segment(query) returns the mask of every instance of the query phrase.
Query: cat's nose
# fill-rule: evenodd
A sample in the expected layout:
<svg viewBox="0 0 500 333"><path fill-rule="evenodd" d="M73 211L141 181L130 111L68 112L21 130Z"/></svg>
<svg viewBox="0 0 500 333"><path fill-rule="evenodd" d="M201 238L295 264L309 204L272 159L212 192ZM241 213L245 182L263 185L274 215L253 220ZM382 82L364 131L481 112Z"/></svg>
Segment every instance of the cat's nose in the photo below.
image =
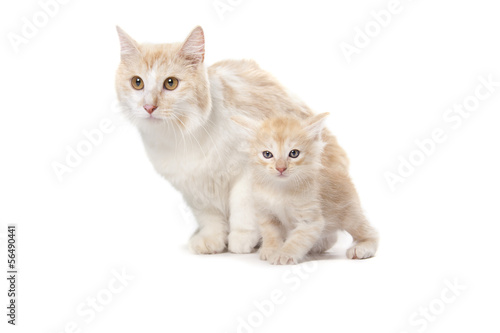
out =
<svg viewBox="0 0 500 333"><path fill-rule="evenodd" d="M151 105L147 104L143 106L146 111L150 114L152 114L157 108L157 106L153 105Z"/></svg>
<svg viewBox="0 0 500 333"><path fill-rule="evenodd" d="M288 168L284 167L277 167L276 169L281 173L279 174L283 174L283 172Z"/></svg>

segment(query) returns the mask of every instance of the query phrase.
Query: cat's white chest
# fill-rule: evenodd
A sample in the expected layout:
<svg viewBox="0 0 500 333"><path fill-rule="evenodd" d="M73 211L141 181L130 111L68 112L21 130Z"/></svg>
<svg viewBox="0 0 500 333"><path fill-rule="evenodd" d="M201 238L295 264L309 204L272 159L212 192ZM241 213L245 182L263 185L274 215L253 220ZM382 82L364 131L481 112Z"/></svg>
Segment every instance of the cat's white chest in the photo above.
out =
<svg viewBox="0 0 500 333"><path fill-rule="evenodd" d="M181 149L173 150L169 147L155 146L157 147L146 147L147 152L150 159L157 171L171 181L191 177L193 176L193 170L203 168L203 164L200 157L194 155L191 151L183 153Z"/></svg>
<svg viewBox="0 0 500 333"><path fill-rule="evenodd" d="M185 147L180 143L176 146L159 144L151 145L145 142L146 151L150 160L157 172L165 178L178 190L182 193L186 201L194 208L203 208L210 205L214 206L224 212L228 212L227 199L231 178L227 174L224 178L216 175L222 171L219 159L210 151L203 151L200 146L191 146Z"/></svg>

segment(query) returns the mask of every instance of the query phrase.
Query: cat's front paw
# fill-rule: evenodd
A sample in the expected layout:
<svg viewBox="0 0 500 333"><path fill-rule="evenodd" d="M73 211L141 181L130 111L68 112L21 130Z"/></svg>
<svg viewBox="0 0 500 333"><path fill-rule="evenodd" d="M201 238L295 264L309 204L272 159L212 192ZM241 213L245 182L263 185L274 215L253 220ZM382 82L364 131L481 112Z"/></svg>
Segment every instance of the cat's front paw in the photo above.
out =
<svg viewBox="0 0 500 333"><path fill-rule="evenodd" d="M213 254L220 253L224 251L226 247L226 241L224 235L216 234L218 233L212 234L208 234L198 233L193 235L190 241L190 248L194 253L199 254Z"/></svg>
<svg viewBox="0 0 500 333"><path fill-rule="evenodd" d="M288 254L281 252L274 252L268 259L269 262L274 265L285 265L298 264L300 258L296 256Z"/></svg>
<svg viewBox="0 0 500 333"><path fill-rule="evenodd" d="M259 234L255 231L242 231L236 230L229 233L228 243L229 243L228 247L230 252L242 254L243 253L252 253L259 240Z"/></svg>
<svg viewBox="0 0 500 333"><path fill-rule="evenodd" d="M346 255L348 259L364 259L369 258L374 256L376 251L376 247L373 244L369 243L365 243L361 242L353 246L347 250Z"/></svg>

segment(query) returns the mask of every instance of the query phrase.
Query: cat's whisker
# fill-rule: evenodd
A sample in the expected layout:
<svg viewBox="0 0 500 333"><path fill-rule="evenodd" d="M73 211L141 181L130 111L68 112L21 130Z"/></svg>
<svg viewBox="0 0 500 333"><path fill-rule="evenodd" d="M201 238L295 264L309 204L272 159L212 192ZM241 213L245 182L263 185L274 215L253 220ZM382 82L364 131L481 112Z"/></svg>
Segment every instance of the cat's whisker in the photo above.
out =
<svg viewBox="0 0 500 333"><path fill-rule="evenodd" d="M173 122L178 129L181 134L183 140L184 146L184 155L188 154L187 153L187 149L186 142L185 138L184 133L180 127L180 126L177 122ZM173 116L176 118L177 118L174 114Z"/></svg>
<svg viewBox="0 0 500 333"><path fill-rule="evenodd" d="M214 149L215 149L220 161L221 165L224 165L223 161L217 146L212 137L203 124L200 124L200 125L209 137L213 145Z"/></svg>
<svg viewBox="0 0 500 333"><path fill-rule="evenodd" d="M172 132L174 133L175 149L175 158L177 158L177 138L175 128L174 129L172 124L172 130L170 129L171 125L171 121L170 121L167 119L163 118L161 119L164 124L167 124L169 133L170 132Z"/></svg>
<svg viewBox="0 0 500 333"><path fill-rule="evenodd" d="M188 114L192 114L196 116L199 116L199 112L198 112L195 110L187 109L183 109L182 112L184 112ZM208 118L204 119L212 125L217 126L210 118Z"/></svg>
<svg viewBox="0 0 500 333"><path fill-rule="evenodd" d="M191 131L188 130L186 132L195 140L198 145L200 149L200 150L204 156L205 160L207 160L207 157L205 152L201 145L196 137ZM173 115L186 129L188 129L187 128L183 121L178 117L174 114ZM213 166L210 164L208 164L209 167L212 174L213 174Z"/></svg>

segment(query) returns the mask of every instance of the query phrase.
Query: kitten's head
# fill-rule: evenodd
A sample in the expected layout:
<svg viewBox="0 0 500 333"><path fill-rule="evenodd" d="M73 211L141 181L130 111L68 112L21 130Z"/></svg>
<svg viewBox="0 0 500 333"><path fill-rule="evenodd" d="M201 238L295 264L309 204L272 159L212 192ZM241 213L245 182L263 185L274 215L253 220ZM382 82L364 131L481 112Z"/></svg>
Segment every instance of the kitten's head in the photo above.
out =
<svg viewBox="0 0 500 333"><path fill-rule="evenodd" d="M270 118L259 124L251 119L241 116L235 116L230 119L242 126L249 136L248 150L250 154L254 172L258 180L264 183L290 183L298 185L312 177L316 176L318 171L321 167L321 155L324 145L321 136L324 120L328 113L315 115L303 120L290 117Z"/></svg>
<svg viewBox="0 0 500 333"><path fill-rule="evenodd" d="M147 130L154 126L164 126L172 123L180 129L191 130L203 124L209 115L211 108L211 101L206 70L203 64L204 56L204 35L201 27L196 27L183 43L161 44L139 44L124 32L121 28L117 27L121 50L121 61L116 74L116 88L119 102L128 118L140 128Z"/></svg>

